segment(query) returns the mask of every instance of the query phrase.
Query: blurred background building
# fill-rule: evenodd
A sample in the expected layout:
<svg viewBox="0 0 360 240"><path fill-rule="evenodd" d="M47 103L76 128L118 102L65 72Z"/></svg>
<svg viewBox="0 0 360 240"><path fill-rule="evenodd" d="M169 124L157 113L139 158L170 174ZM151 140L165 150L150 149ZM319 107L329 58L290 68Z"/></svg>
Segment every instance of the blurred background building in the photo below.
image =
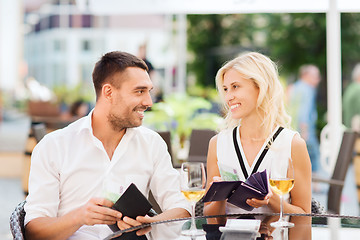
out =
<svg viewBox="0 0 360 240"><path fill-rule="evenodd" d="M118 50L126 51L136 54L140 45L146 43L148 46L148 57L159 70L163 70L167 59L164 58L169 36L166 28L167 20L164 15L112 16L96 16L80 12L74 1L45 1L36 8L30 8L34 5L25 5L25 21L28 27L28 31L24 39L24 56L28 66L28 75L36 78L39 82L51 87L63 84L70 85L75 85L80 83L87 84L92 84L91 74L95 62L99 59L101 55L109 51ZM25 2L31 2L31 0Z"/></svg>
<svg viewBox="0 0 360 240"><path fill-rule="evenodd" d="M0 62L0 89L4 92L10 92L20 98L24 98L26 94L24 90L26 78L31 77L35 79L41 84L51 89L62 86L69 88L79 85L91 87L92 81L91 75L94 64L104 53L115 50L126 51L138 55L140 45L146 45L146 57L152 64L156 73L153 78L154 83L162 92L185 91L184 81L179 81L180 78L184 79L184 71L179 71L179 54L178 47L179 41L176 21L176 17L165 14L155 14L95 15L86 9L79 9L80 4L73 0L0 0L0 31L1 35L0 42L1 57ZM179 72L183 75L178 78Z"/></svg>

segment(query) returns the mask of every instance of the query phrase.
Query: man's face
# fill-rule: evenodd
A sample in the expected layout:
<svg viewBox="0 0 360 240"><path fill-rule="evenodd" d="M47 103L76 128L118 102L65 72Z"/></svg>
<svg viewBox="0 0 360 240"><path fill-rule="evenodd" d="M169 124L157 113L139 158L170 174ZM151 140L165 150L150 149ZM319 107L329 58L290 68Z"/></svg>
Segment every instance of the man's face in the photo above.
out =
<svg viewBox="0 0 360 240"><path fill-rule="evenodd" d="M316 67L313 66L308 69L308 70L301 78L306 82L312 86L316 88L319 84L321 80L321 77L319 69Z"/></svg>
<svg viewBox="0 0 360 240"><path fill-rule="evenodd" d="M113 88L113 97L111 101L111 108L107 118L112 127L116 131L120 131L125 128L137 127L141 125L144 117L144 112L147 108L152 106L152 102L150 94L150 90L154 87L147 72L143 69L135 67L129 67L122 73L118 73L113 76L114 80L121 82L120 89ZM118 80L117 78L122 78Z"/></svg>
<svg viewBox="0 0 360 240"><path fill-rule="evenodd" d="M320 71L316 68L312 68L309 74L310 74L312 82L315 87L318 86L321 80L321 78Z"/></svg>

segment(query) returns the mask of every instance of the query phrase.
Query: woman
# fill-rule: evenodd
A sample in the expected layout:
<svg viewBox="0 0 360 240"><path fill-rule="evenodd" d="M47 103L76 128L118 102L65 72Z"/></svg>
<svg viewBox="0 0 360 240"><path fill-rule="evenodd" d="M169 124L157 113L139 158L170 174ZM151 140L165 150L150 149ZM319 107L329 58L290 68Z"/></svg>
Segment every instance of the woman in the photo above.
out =
<svg viewBox="0 0 360 240"><path fill-rule="evenodd" d="M311 165L305 142L298 133L289 129L290 118L285 111L283 99L283 90L279 80L276 65L267 57L259 53L251 52L242 55L225 64L218 72L216 78L217 87L226 109L225 128L210 140L207 161L207 169L208 189L213 181L226 180L246 180L247 176L251 174L257 164L257 171L262 171L269 168L272 159L276 157L292 157L295 175L295 185L289 195L284 197L284 213L311 213ZM280 212L280 199L278 195L270 192L264 199L247 199L246 203L254 208L253 212ZM204 215L230 214L248 212L225 201L205 203ZM243 162L243 169L239 163L240 159L234 148L234 143L238 144ZM225 219L219 218L208 222L224 224ZM260 162L259 157L268 144L269 149ZM283 128L274 141L269 141L281 127ZM281 148L271 147L274 143Z"/></svg>

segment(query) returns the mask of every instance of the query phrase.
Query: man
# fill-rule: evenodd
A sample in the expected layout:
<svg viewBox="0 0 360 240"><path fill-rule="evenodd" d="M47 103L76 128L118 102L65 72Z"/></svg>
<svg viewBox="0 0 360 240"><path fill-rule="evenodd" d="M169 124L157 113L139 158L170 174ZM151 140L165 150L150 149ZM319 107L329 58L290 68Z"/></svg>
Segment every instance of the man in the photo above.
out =
<svg viewBox="0 0 360 240"><path fill-rule="evenodd" d="M343 104L343 115L344 121L343 121L346 127L351 128L355 130L360 128L359 117L360 119L360 63L358 63L353 70L352 75L352 82L351 84L347 86L346 90L344 91Z"/></svg>
<svg viewBox="0 0 360 240"><path fill-rule="evenodd" d="M317 88L321 79L319 68L310 64L301 66L299 70L299 80L294 83L289 89L289 111L292 117L292 125L300 134L306 142L307 147L312 165L312 169L313 173L318 173L320 166L319 162L320 160L319 144L316 133L317 110L316 107L316 96Z"/></svg>
<svg viewBox="0 0 360 240"><path fill-rule="evenodd" d="M172 168L170 157L165 143L160 136L152 131L141 126L145 110L152 105L150 91L153 86L148 74L146 64L140 59L130 54L122 52L111 52L106 54L96 63L93 73L93 81L96 93L96 105L92 112L63 129L48 134L35 148L33 152L29 181L29 195L25 206L26 216L25 222L27 239L103 239L112 232L107 225L116 224L122 229L141 224L162 220L189 216L187 203L180 191L178 172ZM144 195L148 195L150 189L164 212L154 217L145 216L134 219L122 216L120 212L110 209L114 202L104 198L105 183L111 180L119 196L130 183L134 183Z"/></svg>

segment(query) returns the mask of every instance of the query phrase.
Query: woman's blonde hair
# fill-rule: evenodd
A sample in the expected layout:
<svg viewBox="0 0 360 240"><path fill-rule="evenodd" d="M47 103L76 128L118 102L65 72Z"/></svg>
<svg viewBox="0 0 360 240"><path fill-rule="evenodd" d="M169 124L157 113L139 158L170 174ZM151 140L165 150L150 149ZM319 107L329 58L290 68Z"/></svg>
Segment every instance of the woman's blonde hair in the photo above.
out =
<svg viewBox="0 0 360 240"><path fill-rule="evenodd" d="M259 115L263 120L261 126L264 130L265 135L269 135L273 131L275 126L278 125L289 128L291 119L289 115L286 113L284 103L284 91L279 79L277 67L275 63L268 57L256 52L248 52L250 53L245 53L226 63L217 73L216 78L216 85L223 103L226 115L225 120L225 128L232 128L240 124L239 120L233 119L226 101L225 103L223 86L224 76L227 71L231 69L235 70L242 75L246 79L252 80L255 85L259 90L259 93L257 101L257 111Z"/></svg>

